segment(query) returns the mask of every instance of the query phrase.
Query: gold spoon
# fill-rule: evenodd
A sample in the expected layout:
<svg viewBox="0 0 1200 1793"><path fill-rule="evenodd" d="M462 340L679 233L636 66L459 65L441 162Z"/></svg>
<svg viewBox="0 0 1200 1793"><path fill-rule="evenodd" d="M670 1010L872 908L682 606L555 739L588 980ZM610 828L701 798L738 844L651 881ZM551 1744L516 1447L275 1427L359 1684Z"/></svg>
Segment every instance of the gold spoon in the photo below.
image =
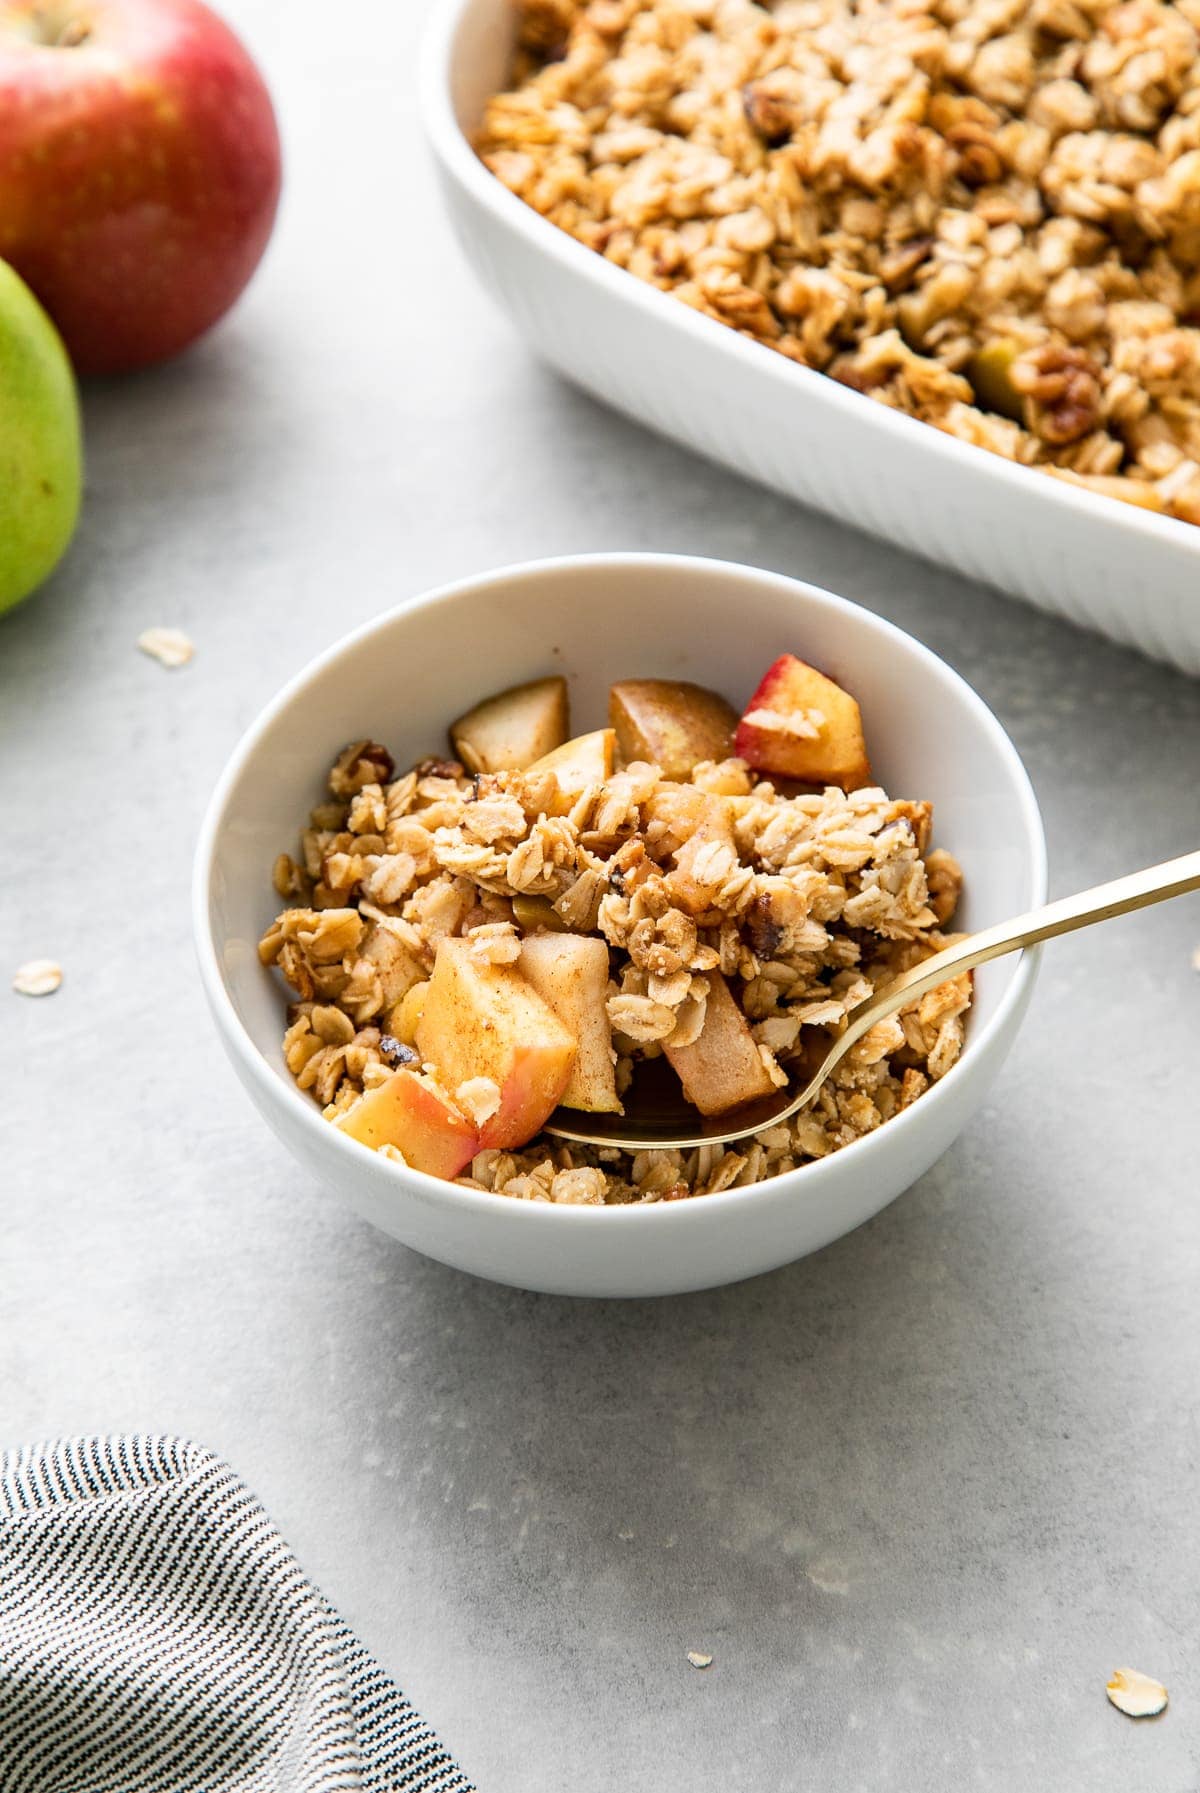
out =
<svg viewBox="0 0 1200 1793"><path fill-rule="evenodd" d="M559 1107L543 1130L569 1142L634 1150L732 1143L796 1115L815 1101L823 1084L851 1048L872 1026L954 976L1007 953L1200 888L1200 850L1183 856L1059 900L969 936L900 975L887 989L866 999L849 1012L845 1027L811 1078L797 1094L787 1089L708 1120L686 1101L664 1060L649 1061L626 1094L626 1111L623 1115L589 1114Z"/></svg>

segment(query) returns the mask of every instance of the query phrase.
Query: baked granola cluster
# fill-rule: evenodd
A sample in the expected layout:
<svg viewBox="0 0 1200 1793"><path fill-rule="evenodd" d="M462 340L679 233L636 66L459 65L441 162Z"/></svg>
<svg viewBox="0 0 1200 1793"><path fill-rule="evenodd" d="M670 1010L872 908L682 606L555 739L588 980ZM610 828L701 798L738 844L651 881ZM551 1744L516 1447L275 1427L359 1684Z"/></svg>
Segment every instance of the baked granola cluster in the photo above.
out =
<svg viewBox="0 0 1200 1793"><path fill-rule="evenodd" d="M489 102L477 141L484 163L516 194L582 243L687 304L792 358L962 439L1096 491L1195 523L1200 514L1200 0L775 0L523 0L514 88Z"/></svg>
<svg viewBox="0 0 1200 1793"><path fill-rule="evenodd" d="M627 1089L636 1062L698 1038L715 975L728 979L773 1083L784 1084L787 1066L827 1042L859 1000L943 946L962 883L959 866L946 851L930 851L931 806L891 799L878 787L786 797L736 759L696 765L689 782L667 781L655 766L638 762L583 790L563 815L554 774L510 771L469 777L457 761L428 759L397 778L387 749L362 740L340 754L330 776L330 801L312 812L297 859L281 854L273 878L285 906L262 938L260 958L281 971L293 995L283 1047L289 1071L335 1121L400 1066L413 1063L411 1017L444 936L464 937L479 965L513 965L527 934L545 924L602 937L611 952L607 1001L619 1092ZM830 1079L814 1109L733 1148L630 1153L565 1145L542 1136L520 1151L479 1151L460 1182L526 1199L598 1204L675 1199L777 1175L860 1138L911 1103L958 1059L972 990L969 974L942 986L866 1034ZM495 1109L495 1090L463 1085L454 1098L481 1122ZM715 798L735 820L728 838L705 825Z"/></svg>

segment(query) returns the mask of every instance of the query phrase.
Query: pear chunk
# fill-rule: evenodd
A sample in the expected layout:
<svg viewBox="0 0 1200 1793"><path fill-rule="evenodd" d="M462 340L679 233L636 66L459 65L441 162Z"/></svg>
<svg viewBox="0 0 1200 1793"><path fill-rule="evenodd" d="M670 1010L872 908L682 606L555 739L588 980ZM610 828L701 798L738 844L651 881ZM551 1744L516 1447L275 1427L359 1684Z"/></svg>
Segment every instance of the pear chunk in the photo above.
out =
<svg viewBox="0 0 1200 1793"><path fill-rule="evenodd" d="M606 1006L609 976L609 951L604 940L595 936L547 931L530 935L523 942L517 968L577 1040L578 1050L571 1078L561 1098L562 1105L589 1112L619 1113L623 1110L615 1087L615 1056Z"/></svg>
<svg viewBox="0 0 1200 1793"><path fill-rule="evenodd" d="M451 1091L477 1079L491 1079L499 1093L499 1106L482 1122L479 1147L515 1148L529 1142L559 1103L569 1083L577 1055L576 1040L534 988L513 967L477 961L467 940L445 936L438 944L434 968L416 1030L416 1046L423 1060L436 1066L440 1081Z"/></svg>
<svg viewBox="0 0 1200 1793"><path fill-rule="evenodd" d="M617 682L610 688L609 717L623 764L644 760L658 765L665 780L686 781L700 761L720 761L731 755L738 716L730 704L717 693L685 681L634 679Z"/></svg>
<svg viewBox="0 0 1200 1793"><path fill-rule="evenodd" d="M753 1100L772 1094L775 1088L747 1022L721 973L708 973L709 991L701 1033L691 1045L673 1048L669 1041L664 1042L664 1052L680 1079L686 1099L705 1116L720 1115Z"/></svg>
<svg viewBox="0 0 1200 1793"><path fill-rule="evenodd" d="M475 774L525 769L566 742L569 731L569 712L566 681L559 675L520 685L491 696L452 723L449 731L454 752L468 771Z"/></svg>
<svg viewBox="0 0 1200 1793"><path fill-rule="evenodd" d="M825 675L789 653L774 661L748 704L736 731L735 752L755 770L818 785L832 785L851 792L871 782L872 776L866 750L860 710L856 700Z"/></svg>
<svg viewBox="0 0 1200 1793"><path fill-rule="evenodd" d="M1012 367L1021 354L1021 347L1012 337L994 337L971 355L964 370L973 389L976 402L982 409L996 412L1018 422L1024 421L1023 396L1012 380Z"/></svg>

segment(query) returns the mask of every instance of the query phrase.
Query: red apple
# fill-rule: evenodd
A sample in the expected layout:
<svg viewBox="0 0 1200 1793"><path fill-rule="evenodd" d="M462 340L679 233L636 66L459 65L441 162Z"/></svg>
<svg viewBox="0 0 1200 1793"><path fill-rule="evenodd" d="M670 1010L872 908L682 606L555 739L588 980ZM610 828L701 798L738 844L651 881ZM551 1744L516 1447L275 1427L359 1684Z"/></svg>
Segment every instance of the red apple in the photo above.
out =
<svg viewBox="0 0 1200 1793"><path fill-rule="evenodd" d="M181 351L221 317L242 291L262 255L272 227L280 186L280 143L269 95L247 52L226 25L198 0L0 0L0 255L18 270L52 315L80 372L110 374L155 362Z"/></svg>

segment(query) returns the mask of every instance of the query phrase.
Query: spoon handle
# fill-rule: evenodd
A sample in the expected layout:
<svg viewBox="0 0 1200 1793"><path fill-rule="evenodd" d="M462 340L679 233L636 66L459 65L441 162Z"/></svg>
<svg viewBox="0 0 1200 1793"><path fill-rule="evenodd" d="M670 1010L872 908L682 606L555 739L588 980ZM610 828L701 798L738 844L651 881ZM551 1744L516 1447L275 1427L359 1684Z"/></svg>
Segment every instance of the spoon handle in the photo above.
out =
<svg viewBox="0 0 1200 1793"><path fill-rule="evenodd" d="M848 1016L847 1025L818 1072L794 1106L802 1108L845 1052L875 1024L955 976L1005 954L1196 889L1200 889L1200 851L1193 852L1053 902L973 934L900 975L886 990L864 1000Z"/></svg>
<svg viewBox="0 0 1200 1793"><path fill-rule="evenodd" d="M569 1111L557 1111L544 1130L567 1141L636 1151L653 1147L679 1149L732 1143L791 1117L814 1102L827 1078L850 1049L872 1026L955 976L1004 954L1200 887L1200 850L1065 898L966 937L899 976L887 989L864 1000L848 1014L846 1025L810 1081L791 1100L764 1114L764 1103L756 1104L752 1116L745 1109L706 1121L697 1115L682 1118L673 1110L639 1127L635 1119L624 1121L608 1116L575 1116Z"/></svg>

